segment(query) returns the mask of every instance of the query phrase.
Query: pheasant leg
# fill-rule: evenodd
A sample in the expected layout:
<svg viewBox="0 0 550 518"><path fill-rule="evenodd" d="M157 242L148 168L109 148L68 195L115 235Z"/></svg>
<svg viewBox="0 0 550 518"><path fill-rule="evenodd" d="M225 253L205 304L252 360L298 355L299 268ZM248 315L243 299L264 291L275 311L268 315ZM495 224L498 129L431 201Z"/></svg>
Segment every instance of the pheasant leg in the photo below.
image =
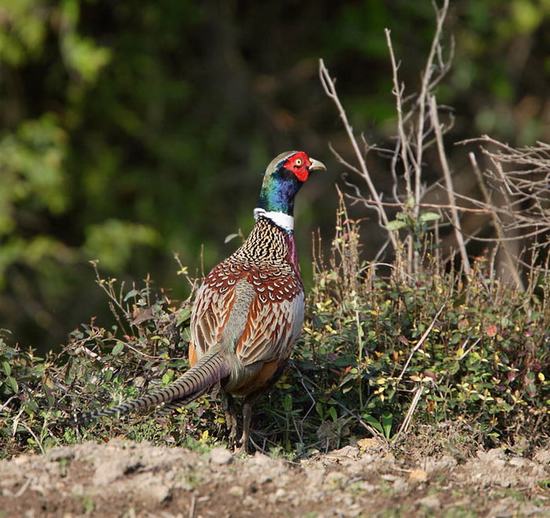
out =
<svg viewBox="0 0 550 518"><path fill-rule="evenodd" d="M253 401L246 399L243 403L242 411L243 417L243 428L241 437L239 442L240 446L236 453L248 453L248 446L250 434L250 428L251 422Z"/></svg>
<svg viewBox="0 0 550 518"><path fill-rule="evenodd" d="M225 415L227 429L229 430L229 447L233 449L236 445L237 433L237 419L235 406L234 401L231 395L227 394L223 394L222 398Z"/></svg>

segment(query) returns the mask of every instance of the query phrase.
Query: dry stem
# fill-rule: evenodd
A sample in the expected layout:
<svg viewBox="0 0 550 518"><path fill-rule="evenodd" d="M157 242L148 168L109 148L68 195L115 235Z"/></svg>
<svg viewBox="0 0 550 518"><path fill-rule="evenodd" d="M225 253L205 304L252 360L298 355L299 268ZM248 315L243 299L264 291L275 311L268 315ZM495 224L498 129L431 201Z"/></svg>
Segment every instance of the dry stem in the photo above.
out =
<svg viewBox="0 0 550 518"><path fill-rule="evenodd" d="M329 72L324 63L323 59L319 59L319 73L321 82L326 95L335 103L353 148L357 160L359 164L359 170L369 189L372 198L375 202L375 206L381 222L386 229L389 222L388 218L381 202L380 196L374 185L367 167L365 159L360 149L352 127L348 120L347 115L339 98L335 86L335 80L331 78ZM396 237L392 231L387 230L389 239L390 239L395 250L397 250L398 245ZM357 172L357 168L352 168L353 172Z"/></svg>

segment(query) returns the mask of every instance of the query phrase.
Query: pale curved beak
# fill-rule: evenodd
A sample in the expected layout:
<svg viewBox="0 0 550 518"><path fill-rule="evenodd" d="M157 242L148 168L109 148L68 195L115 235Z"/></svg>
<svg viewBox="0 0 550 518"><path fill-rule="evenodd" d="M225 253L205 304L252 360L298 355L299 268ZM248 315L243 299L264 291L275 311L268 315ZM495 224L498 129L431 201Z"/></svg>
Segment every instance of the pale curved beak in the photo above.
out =
<svg viewBox="0 0 550 518"><path fill-rule="evenodd" d="M311 165L308 168L310 172L313 171L317 170L322 171L326 171L327 169L325 165L322 162L312 158L310 158Z"/></svg>

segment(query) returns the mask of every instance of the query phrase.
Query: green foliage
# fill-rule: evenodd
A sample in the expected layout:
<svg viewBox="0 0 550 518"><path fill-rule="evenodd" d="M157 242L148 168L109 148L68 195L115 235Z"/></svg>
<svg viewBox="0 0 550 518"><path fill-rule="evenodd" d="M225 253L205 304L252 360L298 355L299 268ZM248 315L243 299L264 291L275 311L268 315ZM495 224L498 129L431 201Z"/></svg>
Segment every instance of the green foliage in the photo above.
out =
<svg viewBox="0 0 550 518"><path fill-rule="evenodd" d="M358 257L359 228L342 213L327 265L318 262L302 341L298 345L290 368L257 407L253 438L259 445L293 458L312 450L336 448L369 433L391 442L399 437L409 412L416 425L454 422L472 428L489 444L512 443L524 437L533 443L543 438L548 422L550 349L548 345L550 283L547 276L533 276L533 283L526 292L512 290L490 278L488 260L479 257L468 279L441 269L427 253L423 271L413 280L396 264L390 276L378 276L376 263L362 263ZM70 416L131 399L159 384L168 384L188 367L182 354L188 339L189 300L180 306L163 294L154 294L150 283L128 289L98 275L98 284L107 296L117 324L108 329L93 321L75 331L61 353L38 357L32 351L9 345L5 335L0 342L0 397L3 403L0 433L4 454L123 434L132 439L207 449L226 436L222 406L207 396L171 413L118 419L105 418L87 428L76 427Z"/></svg>
<svg viewBox="0 0 550 518"><path fill-rule="evenodd" d="M547 409L550 402L550 385L548 380L550 311L548 300L550 286L548 276L537 279L526 293L511 289L490 278L489 259L479 258L470 277L463 279L453 272L443 272L429 253L424 259L425 270L412 279L397 265L389 278L378 277L375 264L360 264L357 247L359 230L352 224L347 229L339 226L330 267L318 268L311 310L312 317L305 329L305 344L298 352L297 363L299 369L324 395L315 405L324 423L335 421L335 414L360 418L386 439L394 437L412 403L413 395L420 391L419 404L414 408L416 421L427 423L460 421L480 427L486 440L499 441L543 431L548 419ZM287 385L290 391L299 384L294 382Z"/></svg>
<svg viewBox="0 0 550 518"><path fill-rule="evenodd" d="M41 355L13 344L6 333L0 337L1 442L3 454L121 433L137 439L208 447L223 434L224 418L220 408L207 397L160 421L145 417L122 423L106 420L87 430L59 424L62 418L137 395L157 383L169 384L187 365L181 354L188 339L189 302L180 308L160 290L155 296L149 280L143 288L126 288L123 281L97 279L110 303L97 306L84 265L92 258L112 274L138 277L151 270L156 279L184 294L167 262L174 249L197 266L200 244L205 242L203 258L206 267L229 251L220 244L238 222L246 226L262 168L280 149L304 147L316 156L325 154L323 142L341 139L327 113L315 70L317 57L326 56L347 89L341 95L359 133L374 119L380 127L369 140L385 143L395 114L383 27L391 27L406 95L418 88L418 72L433 33L431 2L395 2L313 3L298 7L293 3L257 3L245 8L171 0L144 3L139 10L120 2L21 0L0 5L0 176L0 305L6 325L21 335L34 328L40 346L64 335L66 323L110 308L116 315L114 327L104 328L95 320L73 332L61 352ZM368 432L393 441L408 424L407 411L419 422L474 422L485 440L507 441L520 434L537 437L548 417L548 275L534 273L526 292L516 292L493 280L490 261L480 258L467 280L439 265L427 240L429 227L439 216L430 211L413 218L408 208L388 224L394 230L405 229L414 240L414 251L423 257L424 270L412 281L398 256L388 276L360 257L358 229L340 218L328 265L317 265L304 336L291 367L259 409L257 442L293 457L308 450L335 447ZM541 117L548 88L540 72L549 66L544 49L547 0L454 2L447 31L456 37L456 58L447 83L440 86L438 99L459 107L453 130L455 139L483 132L526 143L545 136ZM322 198L316 222L333 224ZM372 163L369 170L387 178L387 164ZM310 217L305 189L301 216Z"/></svg>
<svg viewBox="0 0 550 518"><path fill-rule="evenodd" d="M0 32L0 59L5 62L11 65L19 65L40 53L43 45L46 34L46 27L41 12L41 4L33 0L21 0L16 2L10 2L9 9L6 2L1 6L4 18L3 28Z"/></svg>
<svg viewBox="0 0 550 518"><path fill-rule="evenodd" d="M160 240L157 232L148 226L115 220L111 219L99 224L89 226L87 230L87 234L83 249L89 258L101 258L101 266L111 271L120 271L130 259L135 245L146 245L153 246L158 244Z"/></svg>
<svg viewBox="0 0 550 518"><path fill-rule="evenodd" d="M326 160L326 141L339 142L342 136L318 83L315 62L323 55L340 81L342 99L358 132L366 132L370 140L386 148L395 113L384 28L390 28L407 94L418 90L419 71L433 35L433 9L430 1L289 2L256 2L238 8L232 4L175 0L144 1L138 10L126 2L70 0L15 0L1 2L0 9L0 301L5 325L44 350L64 339L69 325L103 310L98 301L79 295L92 288L86 261L96 259L112 274L138 277L148 270L161 285L173 287L181 298L186 291L176 284L170 259L175 250L195 269L203 242L205 266L213 264L228 252L222 238L250 224L250 214L262 169L280 150L301 147ZM546 46L547 0L454 0L446 31L456 42L455 62L448 81L440 87L441 101L458 107L454 133L456 140L489 131L496 138L526 143L545 138L542 120L548 86L542 72L548 65ZM304 189L299 207L301 213L300 242L307 242L311 221L329 228L334 197L317 195L315 190ZM386 179L387 164L375 162L368 167ZM337 175L336 163L328 166Z"/></svg>

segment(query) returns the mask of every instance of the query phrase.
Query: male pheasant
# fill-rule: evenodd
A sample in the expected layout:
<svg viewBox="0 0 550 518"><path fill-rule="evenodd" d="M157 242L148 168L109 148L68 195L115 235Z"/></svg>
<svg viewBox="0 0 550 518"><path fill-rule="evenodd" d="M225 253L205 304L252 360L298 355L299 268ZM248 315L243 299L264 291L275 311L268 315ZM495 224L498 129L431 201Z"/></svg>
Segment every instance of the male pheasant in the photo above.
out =
<svg viewBox="0 0 550 518"><path fill-rule="evenodd" d="M275 382L286 366L294 344L301 332L304 314L304 291L299 268L293 230L293 213L295 196L313 171L326 170L325 165L300 150L279 154L267 167L261 189L258 208L254 210L255 224L249 236L239 249L219 264L207 275L197 293L191 316L191 342L189 346L190 369L170 385L137 399L90 415L86 420L97 417L149 410L162 404L166 406L188 403L216 386L220 386L232 410L232 396L243 398L243 428L240 445L245 452L248 445L252 405L257 396ZM232 411L228 414L231 443L236 439L236 419Z"/></svg>

